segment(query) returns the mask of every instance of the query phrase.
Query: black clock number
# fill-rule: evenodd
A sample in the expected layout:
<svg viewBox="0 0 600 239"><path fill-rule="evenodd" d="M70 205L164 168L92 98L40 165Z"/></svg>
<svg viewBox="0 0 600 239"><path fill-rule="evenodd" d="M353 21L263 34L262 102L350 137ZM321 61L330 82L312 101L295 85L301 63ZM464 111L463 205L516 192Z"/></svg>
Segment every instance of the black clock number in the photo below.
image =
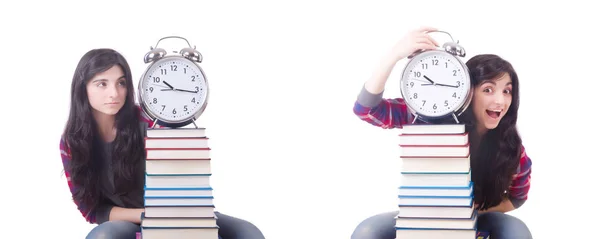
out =
<svg viewBox="0 0 600 239"><path fill-rule="evenodd" d="M448 62L445 62L445 68L448 68Z"/></svg>
<svg viewBox="0 0 600 239"><path fill-rule="evenodd" d="M409 84L411 88L414 86L414 82L410 82Z"/></svg>
<svg viewBox="0 0 600 239"><path fill-rule="evenodd" d="M426 100L422 100L423 104L422 106L424 106L426 102Z"/></svg>
<svg viewBox="0 0 600 239"><path fill-rule="evenodd" d="M197 78L195 76L191 76L192 78L192 82L195 82L195 78ZM184 67L184 69L185 69L185 68Z"/></svg>
<svg viewBox="0 0 600 239"><path fill-rule="evenodd" d="M164 110L166 106L167 105L160 105L162 106L162 110L160 111L164 111Z"/></svg>
<svg viewBox="0 0 600 239"><path fill-rule="evenodd" d="M177 71L177 65L171 65L171 71Z"/></svg>
<svg viewBox="0 0 600 239"><path fill-rule="evenodd" d="M457 76L457 70L453 70L453 76Z"/></svg>
<svg viewBox="0 0 600 239"><path fill-rule="evenodd" d="M445 100L444 102L444 106L447 107L448 105L448 100Z"/></svg>
<svg viewBox="0 0 600 239"><path fill-rule="evenodd" d="M192 98L191 102L194 103L196 102L195 98Z"/></svg>
<svg viewBox="0 0 600 239"><path fill-rule="evenodd" d="M418 97L417 93L414 93L413 98L415 99L419 98Z"/></svg>
<svg viewBox="0 0 600 239"><path fill-rule="evenodd" d="M438 62L440 62L436 59L432 59L432 65L438 65Z"/></svg>
<svg viewBox="0 0 600 239"><path fill-rule="evenodd" d="M187 105L184 105L183 110L184 108L184 112L188 111L188 109Z"/></svg>
<svg viewBox="0 0 600 239"><path fill-rule="evenodd" d="M187 73L187 69L185 68L183 68L184 72L185 75Z"/></svg>
<svg viewBox="0 0 600 239"><path fill-rule="evenodd" d="M156 83L160 83L160 77L153 77L153 82Z"/></svg>
<svg viewBox="0 0 600 239"><path fill-rule="evenodd" d="M195 88L197 93L199 91L199 87L197 86Z"/></svg>
<svg viewBox="0 0 600 239"><path fill-rule="evenodd" d="M452 95L453 98L456 98L457 96L455 91Z"/></svg>
<svg viewBox="0 0 600 239"><path fill-rule="evenodd" d="M414 72L414 76L416 77L420 77L421 76L421 72Z"/></svg>
<svg viewBox="0 0 600 239"><path fill-rule="evenodd" d="M157 98L153 98L153 101L152 101L155 105L157 102Z"/></svg>
<svg viewBox="0 0 600 239"><path fill-rule="evenodd" d="M437 105L434 103L432 107L434 110L437 109Z"/></svg>
<svg viewBox="0 0 600 239"><path fill-rule="evenodd" d="M177 113L176 108L173 108L172 114L176 114Z"/></svg>
<svg viewBox="0 0 600 239"><path fill-rule="evenodd" d="M153 92L153 87L151 87L149 88L150 92Z"/></svg>
<svg viewBox="0 0 600 239"><path fill-rule="evenodd" d="M461 84L461 82L459 81L457 81L457 86L460 86Z"/></svg>
<svg viewBox="0 0 600 239"><path fill-rule="evenodd" d="M428 64L427 63L423 63L422 65L422 69L428 69Z"/></svg>
<svg viewBox="0 0 600 239"><path fill-rule="evenodd" d="M165 69L160 69L161 71L161 75L166 75L167 74L167 70Z"/></svg>

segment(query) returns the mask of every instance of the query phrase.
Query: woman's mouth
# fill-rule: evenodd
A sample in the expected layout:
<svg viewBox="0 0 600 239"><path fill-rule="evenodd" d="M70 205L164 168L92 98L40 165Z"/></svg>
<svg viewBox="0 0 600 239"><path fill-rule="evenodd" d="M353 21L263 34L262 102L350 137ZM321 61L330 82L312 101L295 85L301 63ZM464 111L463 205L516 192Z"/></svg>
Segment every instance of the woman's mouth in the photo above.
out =
<svg viewBox="0 0 600 239"><path fill-rule="evenodd" d="M501 111L502 110L486 110L487 115L494 119L496 119L500 117Z"/></svg>

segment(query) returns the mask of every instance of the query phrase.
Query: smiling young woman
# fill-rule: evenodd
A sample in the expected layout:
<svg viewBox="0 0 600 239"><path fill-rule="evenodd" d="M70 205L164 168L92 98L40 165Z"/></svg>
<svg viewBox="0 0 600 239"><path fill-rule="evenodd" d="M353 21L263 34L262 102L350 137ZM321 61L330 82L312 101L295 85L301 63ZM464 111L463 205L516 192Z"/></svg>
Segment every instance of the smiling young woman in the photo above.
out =
<svg viewBox="0 0 600 239"><path fill-rule="evenodd" d="M464 124L469 135L472 175L474 186L474 200L480 213L478 220L478 230L490 232L492 239L529 239L533 237L527 227L520 219L504 213L520 207L527 200L530 184L532 162L526 153L516 127L519 104L519 79L511 64L497 55L489 54L475 55L466 62L471 79L471 87L474 92L471 103L459 119ZM372 125L386 129L400 128L405 124L410 124L411 116L403 98L386 99L382 98L385 84L393 68L398 61L421 49L434 49L439 45L426 33L437 30L428 26L409 33L396 44L370 79L366 81L354 105L353 111L362 120ZM352 239L395 239L394 219L398 211L375 215L366 219L358 225L352 235Z"/></svg>

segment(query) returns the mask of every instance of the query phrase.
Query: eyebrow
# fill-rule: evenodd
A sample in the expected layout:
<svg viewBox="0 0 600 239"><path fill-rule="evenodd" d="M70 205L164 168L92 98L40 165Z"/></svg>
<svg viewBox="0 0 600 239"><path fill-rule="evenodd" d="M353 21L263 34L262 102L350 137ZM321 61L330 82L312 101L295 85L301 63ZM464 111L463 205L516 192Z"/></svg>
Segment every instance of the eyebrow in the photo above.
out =
<svg viewBox="0 0 600 239"><path fill-rule="evenodd" d="M101 79L96 79L91 82L104 82L108 81L108 80L104 78L99 78ZM123 75L124 76L120 76L117 80L125 79L125 76Z"/></svg>
<svg viewBox="0 0 600 239"><path fill-rule="evenodd" d="M498 85L496 83L496 81L492 80L486 80L481 83L483 84L490 83L494 85ZM511 85L512 85L512 81L509 81L506 85L506 86Z"/></svg>

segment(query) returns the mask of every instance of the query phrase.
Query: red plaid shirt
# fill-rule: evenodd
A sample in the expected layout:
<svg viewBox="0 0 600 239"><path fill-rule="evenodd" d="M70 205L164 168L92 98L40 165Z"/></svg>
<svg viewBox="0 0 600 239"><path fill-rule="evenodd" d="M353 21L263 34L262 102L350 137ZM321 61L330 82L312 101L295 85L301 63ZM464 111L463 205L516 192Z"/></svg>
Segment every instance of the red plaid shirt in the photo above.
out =
<svg viewBox="0 0 600 239"><path fill-rule="evenodd" d="M73 184L71 180L70 173L68 170L67 166L71 161L71 154L69 149L64 138L65 137L61 137L60 142L60 152L65 174L67 180L68 186L73 197L79 188L78 186ZM95 210L90 209L88 205L85 205L81 202L73 199L75 204L77 208L80 212L87 222L92 223L90 224L98 223ZM141 112L141 109L138 105L138 115L143 121L148 123L148 127L152 127L153 122L148 118Z"/></svg>
<svg viewBox="0 0 600 239"><path fill-rule="evenodd" d="M383 98L379 104L373 107L366 107L362 105L357 101L355 102L353 110L354 112L360 119L378 127L386 129L402 128L402 125L411 123L413 119L413 115L408 110L407 106L402 98L388 99ZM532 161L525 152L525 149L522 145L522 154L521 154L519 166L513 180L512 184L509 189L509 196L514 199L523 201L527 200L530 186Z"/></svg>

